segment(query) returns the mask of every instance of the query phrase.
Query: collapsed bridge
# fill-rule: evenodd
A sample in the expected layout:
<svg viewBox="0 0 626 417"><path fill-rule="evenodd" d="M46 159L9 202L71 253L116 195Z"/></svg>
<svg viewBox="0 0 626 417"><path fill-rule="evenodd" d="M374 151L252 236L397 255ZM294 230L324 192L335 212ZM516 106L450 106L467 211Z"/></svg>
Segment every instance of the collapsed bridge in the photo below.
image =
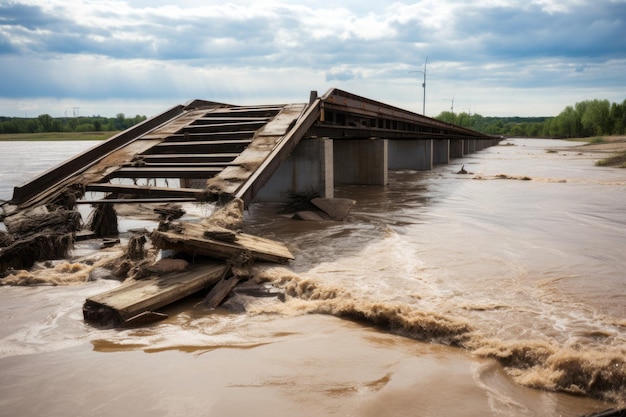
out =
<svg viewBox="0 0 626 417"><path fill-rule="evenodd" d="M150 202L214 201L226 195L241 199L247 207L255 198L275 200L297 192L315 193L332 198L334 184L357 184L386 185L388 169L431 169L436 164L448 163L451 158L460 157L498 143L498 138L446 123L337 89L331 89L320 97L312 91L309 103L297 104L242 106L199 100L176 106L131 128L45 172L15 189L6 213L40 205L111 204ZM281 167L287 174L278 172Z"/></svg>
<svg viewBox="0 0 626 417"><path fill-rule="evenodd" d="M255 201L287 201L292 195L317 196L312 202L331 218L354 203L333 198L335 184L387 185L388 170L407 169L424 170L498 143L499 139L336 89L332 89L320 97L313 91L308 103L275 105L242 106L199 100L176 106L97 145L15 188L11 201L2 205L0 217L9 233L0 232L0 282L16 270L30 268L35 262L67 257L76 239L99 239L118 234L116 206L133 204L153 208L154 221L160 220L157 228L133 233L113 275L124 280L122 286L87 299L83 307L85 321L106 325L134 326L164 318L160 308L204 289L212 288L202 304L216 307L240 281L247 281L246 270L254 261L286 263L295 258L284 244L243 233L238 225L229 229L215 223L215 213L200 221L173 222L178 212L171 203L198 202L215 203L215 210L232 210L243 220L243 209ZM156 253L148 254L144 247L148 237L153 248L176 253L177 259L156 259ZM78 207L94 206L89 224L85 230Z"/></svg>

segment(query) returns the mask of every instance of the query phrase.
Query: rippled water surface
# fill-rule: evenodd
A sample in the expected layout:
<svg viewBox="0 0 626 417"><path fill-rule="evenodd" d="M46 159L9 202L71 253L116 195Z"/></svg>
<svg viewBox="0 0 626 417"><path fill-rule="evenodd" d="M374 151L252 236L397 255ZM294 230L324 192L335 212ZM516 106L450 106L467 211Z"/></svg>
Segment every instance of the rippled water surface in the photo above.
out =
<svg viewBox="0 0 626 417"><path fill-rule="evenodd" d="M0 287L0 415L128 415L145 416L212 415L305 416L336 415L373 416L486 416L580 416L625 402L626 388L626 170L593 166L597 155L585 154L566 141L514 139L426 172L406 171L390 173L388 187L340 186L335 195L358 201L345 222L300 222L276 214L277 205L253 204L246 214L246 232L283 241L297 258L288 266L258 265L255 278L284 287L288 295L286 301L235 296L217 311L194 308L195 298L170 307L168 320L148 327L121 330L92 328L81 321L84 299L120 284L114 281L97 281L68 286ZM90 145L87 141L46 143L4 143L0 163L0 199L11 197L11 187ZM463 165L469 174L456 174Z"/></svg>

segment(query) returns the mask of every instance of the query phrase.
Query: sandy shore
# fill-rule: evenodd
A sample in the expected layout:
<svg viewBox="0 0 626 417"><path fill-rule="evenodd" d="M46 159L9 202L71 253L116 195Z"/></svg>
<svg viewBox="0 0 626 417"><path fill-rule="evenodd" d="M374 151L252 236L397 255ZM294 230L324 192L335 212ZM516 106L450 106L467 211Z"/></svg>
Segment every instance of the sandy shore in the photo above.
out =
<svg viewBox="0 0 626 417"><path fill-rule="evenodd" d="M580 146L580 151L591 152L613 153L624 152L626 151L626 136L606 136L608 137L603 137L604 141L603 143L588 143ZM584 139L575 139L577 140L584 141L588 140L590 141L594 138L586 138Z"/></svg>
<svg viewBox="0 0 626 417"><path fill-rule="evenodd" d="M582 144L574 147L558 147L549 149L555 152L572 150L575 149L581 153L587 153L596 155L599 159L596 165L622 168L626 168L626 135L615 135L613 136L601 137L602 141L598 143L594 143L594 138L578 138L568 139L571 141L578 141Z"/></svg>

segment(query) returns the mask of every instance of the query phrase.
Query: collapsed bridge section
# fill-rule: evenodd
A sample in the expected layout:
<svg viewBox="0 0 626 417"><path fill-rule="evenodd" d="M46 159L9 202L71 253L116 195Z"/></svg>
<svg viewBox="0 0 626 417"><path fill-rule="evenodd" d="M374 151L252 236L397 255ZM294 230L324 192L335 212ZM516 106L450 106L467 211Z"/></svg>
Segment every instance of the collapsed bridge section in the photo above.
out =
<svg viewBox="0 0 626 417"><path fill-rule="evenodd" d="M123 203L214 200L225 194L242 199L247 203L253 198L255 190L262 186L263 175L255 175L258 169L270 165L267 160L284 158L297 143L303 133L317 119L317 114L304 104L249 106L235 106L196 100L184 106L178 106L126 131L46 172L24 185L15 187L12 202L18 210L39 205L51 205L67 206L73 203ZM87 192L103 195L99 200L78 200Z"/></svg>
<svg viewBox="0 0 626 417"><path fill-rule="evenodd" d="M332 89L320 97L313 91L307 104L241 106L198 100L174 107L131 128L43 173L27 183L16 187L11 201L1 206L0 217L9 233L0 232L0 278L12 270L32 267L34 262L65 257L78 237L106 237L118 234L116 205L150 203L216 202L216 209L231 206L243 220L243 209L256 199L272 199L272 191L280 202L292 193L310 196L333 197L334 184L386 185L387 169L430 169L434 163L447 163L449 157L460 156L497 143L498 139L336 89ZM247 261L287 262L294 258L283 244L243 234L238 226L229 231L211 222L215 216L185 224L174 224L173 207L156 207L152 203L153 213L159 214L159 226L149 234L153 246L191 257L190 269L165 276L142 275L156 273L152 264L141 270L141 278L113 291L87 300L83 311L86 319L102 323L112 321L118 324L131 325L161 317L155 310L203 288L214 285L218 290L209 294L211 301L221 299L239 279L231 279L231 264L240 274ZM88 232L84 231L78 206L94 205ZM127 258L138 262L135 252L143 254L143 244L132 245L129 240ZM216 264L201 265L198 256L219 259ZM145 235L141 232L132 242L141 242Z"/></svg>
<svg viewBox="0 0 626 417"><path fill-rule="evenodd" d="M25 184L15 187L10 206L3 209L7 213L41 205L66 207L74 204L206 201L215 201L225 197L242 199L246 207L303 139L317 137L329 137L337 143L367 139L382 139L392 141L389 152L403 154L406 147L401 141L433 141L425 169L432 169L432 163L447 163L449 157L461 156L494 144L498 139L458 126L446 123L337 89L331 89L320 98L312 91L309 103L297 104L239 106L196 99L184 105L176 106L129 129L49 170Z"/></svg>

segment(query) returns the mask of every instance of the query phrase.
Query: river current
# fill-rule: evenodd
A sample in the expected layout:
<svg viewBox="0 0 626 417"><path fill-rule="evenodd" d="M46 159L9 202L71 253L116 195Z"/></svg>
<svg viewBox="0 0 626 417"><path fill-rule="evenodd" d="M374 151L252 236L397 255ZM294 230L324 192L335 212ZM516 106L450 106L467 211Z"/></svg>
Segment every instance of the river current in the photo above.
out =
<svg viewBox="0 0 626 417"><path fill-rule="evenodd" d="M287 300L236 295L215 311L194 307L198 299L187 300L165 309L170 318L153 325L131 329L96 329L81 320L84 299L119 285L115 280L86 281L89 270L66 261L49 273L82 277L65 281L51 277L50 282L68 285L0 286L0 416L119 416L312 416L335 415L364 416L582 416L626 403L626 170L594 166L598 155L584 152L573 143L554 140L512 139L428 171L391 171L387 187L339 186L334 196L353 199L357 202L344 222L303 222L277 214L278 205L254 203L245 214L245 232L284 242L297 258L288 265L256 265L254 279L284 288ZM0 199L9 199L14 186L94 144L89 142L3 142L0 157Z"/></svg>

